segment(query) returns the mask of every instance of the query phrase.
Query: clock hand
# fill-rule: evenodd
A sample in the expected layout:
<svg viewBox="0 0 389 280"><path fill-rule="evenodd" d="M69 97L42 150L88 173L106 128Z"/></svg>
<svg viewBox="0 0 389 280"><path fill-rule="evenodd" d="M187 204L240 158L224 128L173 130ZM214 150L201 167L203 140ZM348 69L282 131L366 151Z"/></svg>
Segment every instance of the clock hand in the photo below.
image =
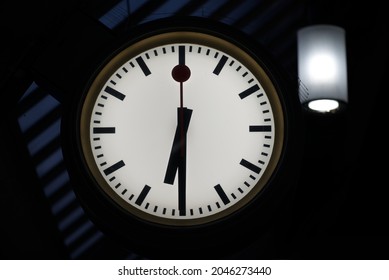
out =
<svg viewBox="0 0 389 280"><path fill-rule="evenodd" d="M177 126L170 155L166 172L165 176L164 183L171 184L173 184L179 164L181 155L181 149L182 151L181 144L180 126L178 123ZM192 109L183 108L184 114L184 133L186 134L189 124L192 113ZM177 108L177 118L179 121L180 117L180 114L181 108Z"/></svg>
<svg viewBox="0 0 389 280"><path fill-rule="evenodd" d="M173 79L180 83L180 106L177 110L177 127L167 168L165 176L164 183L173 184L177 169L178 169L180 160L179 153L181 154L181 157L185 157L186 151L186 147L184 147L184 142L186 146L186 133L189 125L190 117L192 113L192 110L183 107L183 82L189 79L191 73L189 68L185 65L184 52L180 45L179 52L179 64L174 67L172 71L172 75Z"/></svg>
<svg viewBox="0 0 389 280"><path fill-rule="evenodd" d="M178 207L180 216L186 216L186 163L187 133L187 129L189 124L190 118L192 111L186 108L178 108L179 113L178 126L180 129L180 151L178 165ZM186 128L184 133L184 127ZM184 124L187 123L187 125Z"/></svg>
<svg viewBox="0 0 389 280"><path fill-rule="evenodd" d="M174 67L172 71L172 75L173 79L180 83L180 105L177 116L178 120L177 128L167 169L164 182L172 184L174 182L175 174L178 169L178 207L180 216L186 216L186 146L187 141L186 137L192 110L183 107L183 82L187 81L191 74L190 69L185 64L185 46L179 46L179 64ZM177 144L179 148L177 150Z"/></svg>

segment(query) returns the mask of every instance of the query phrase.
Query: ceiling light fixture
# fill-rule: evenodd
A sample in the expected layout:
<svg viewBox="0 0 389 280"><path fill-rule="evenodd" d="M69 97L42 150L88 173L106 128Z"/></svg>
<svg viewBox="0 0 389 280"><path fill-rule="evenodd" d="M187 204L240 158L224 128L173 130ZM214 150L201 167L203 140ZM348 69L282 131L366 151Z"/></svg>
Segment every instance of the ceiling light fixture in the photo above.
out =
<svg viewBox="0 0 389 280"><path fill-rule="evenodd" d="M311 111L323 113L332 113L337 112L344 108L348 101L347 68L345 30L340 27L332 25L313 25L299 29L297 34L298 46L298 73L300 81L300 100L304 107Z"/></svg>

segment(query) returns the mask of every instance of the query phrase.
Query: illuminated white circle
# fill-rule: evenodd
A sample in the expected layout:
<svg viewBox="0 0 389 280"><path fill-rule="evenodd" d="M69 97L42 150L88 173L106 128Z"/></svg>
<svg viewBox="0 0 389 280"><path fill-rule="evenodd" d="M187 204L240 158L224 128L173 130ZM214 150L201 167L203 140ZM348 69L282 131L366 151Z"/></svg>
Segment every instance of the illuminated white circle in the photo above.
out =
<svg viewBox="0 0 389 280"><path fill-rule="evenodd" d="M339 108L339 102L335 100L327 99L321 99L317 100L314 100L309 102L308 105L309 109L319 112L330 112L335 110Z"/></svg>

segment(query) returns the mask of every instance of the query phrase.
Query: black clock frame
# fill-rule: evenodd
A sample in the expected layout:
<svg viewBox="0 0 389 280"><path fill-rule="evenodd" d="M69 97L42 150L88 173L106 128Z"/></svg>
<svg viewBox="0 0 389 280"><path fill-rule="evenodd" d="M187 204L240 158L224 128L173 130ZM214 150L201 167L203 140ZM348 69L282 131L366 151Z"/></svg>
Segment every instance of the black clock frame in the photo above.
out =
<svg viewBox="0 0 389 280"><path fill-rule="evenodd" d="M285 218L288 203L293 196L293 192L299 173L299 169L302 152L302 141L303 137L301 107L298 99L296 82L291 80L289 75L278 65L276 59L256 41L228 25L203 18L185 17L172 17L153 21L135 27L126 34L128 35L111 42L111 47L102 49L100 66L75 82L77 86L75 92L66 102L64 109L61 134L62 134L64 157L75 192L86 212L91 218L106 234L111 236L126 247L148 258L166 258L170 259L185 258L198 258L205 255L209 258L227 258L269 232L276 224L286 227L288 222ZM101 68L115 55L126 47L144 38L169 31L197 31L220 37L238 46L253 57L266 71L279 93L284 113L285 122L284 135L285 139L283 149L279 163L267 184L257 197L241 210L234 213L218 221L200 225L184 227L162 225L142 220L135 216L130 215L117 205L98 187L89 170L82 155L79 126L81 107L89 86Z"/></svg>

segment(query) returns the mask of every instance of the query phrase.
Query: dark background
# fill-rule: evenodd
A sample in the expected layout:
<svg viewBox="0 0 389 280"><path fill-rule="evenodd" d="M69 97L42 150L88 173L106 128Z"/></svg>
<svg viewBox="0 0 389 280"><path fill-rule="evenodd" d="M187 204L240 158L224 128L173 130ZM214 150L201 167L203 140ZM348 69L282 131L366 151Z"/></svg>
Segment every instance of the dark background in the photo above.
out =
<svg viewBox="0 0 389 280"><path fill-rule="evenodd" d="M135 25L157 18L179 15L193 15L209 18L226 23L248 34L265 46L289 75L297 79L296 34L298 28L312 24L323 23L338 25L346 29L348 71L349 101L347 109L339 115L327 116L304 113L303 125L305 129L303 158L300 175L288 213L288 224L281 233L275 229L248 248L243 248L233 258L283 259L389 259L389 233L387 228L389 211L387 174L388 160L387 112L388 42L389 33L388 16L382 1L302 1L292 0L270 1L266 0L248 1L217 0L155 1L45 1L41 0L33 1L1 1L0 8L1 51L0 61L0 259L133 259L146 257L129 251L105 236L90 222L72 195L72 187L69 182L63 182L49 195L45 187L67 171L62 161L57 160L48 172L41 174L39 167L62 147L57 135L39 153L31 155L30 143L48 127L61 118L61 105L49 110L48 114L26 130L21 129L20 122L28 122L34 107L45 97L53 98L50 104L61 103L64 94L79 78L84 66L75 62L79 58L90 66L100 48L105 48L94 35L104 33L107 38L119 36ZM20 100L33 82L38 86L25 98ZM114 14L107 19L107 14L115 5L119 5ZM89 49L83 45L90 44L97 41L96 50ZM114 27L110 25L111 21L120 22ZM63 206L60 210L56 208L61 201ZM58 65L63 65L63 71L58 71ZM73 72L71 66L77 66L78 70ZM208 258L205 250L203 259ZM58 78L54 73L62 73Z"/></svg>

